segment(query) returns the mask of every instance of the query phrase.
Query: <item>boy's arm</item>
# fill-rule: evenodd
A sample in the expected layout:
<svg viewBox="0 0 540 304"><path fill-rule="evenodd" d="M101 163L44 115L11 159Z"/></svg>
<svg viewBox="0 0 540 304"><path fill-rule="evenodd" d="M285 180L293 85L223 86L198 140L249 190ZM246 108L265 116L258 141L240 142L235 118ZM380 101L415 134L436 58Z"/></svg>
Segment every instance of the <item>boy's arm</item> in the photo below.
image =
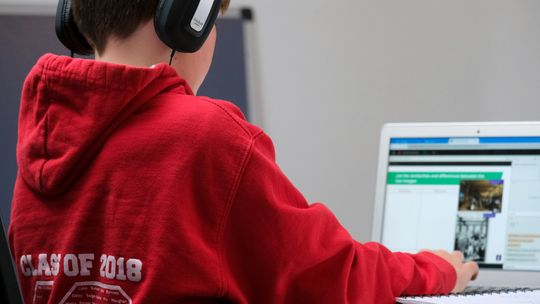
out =
<svg viewBox="0 0 540 304"><path fill-rule="evenodd" d="M276 165L272 143L262 132L254 141L249 159L245 162L237 189L227 212L220 241L223 285L224 296L238 302L261 303L393 303L395 297L401 294L448 293L456 286L456 272L451 264L435 254L426 252L418 254L393 253L378 243L361 244L355 241L340 224L331 211L321 204L308 205L304 197L300 194Z"/></svg>

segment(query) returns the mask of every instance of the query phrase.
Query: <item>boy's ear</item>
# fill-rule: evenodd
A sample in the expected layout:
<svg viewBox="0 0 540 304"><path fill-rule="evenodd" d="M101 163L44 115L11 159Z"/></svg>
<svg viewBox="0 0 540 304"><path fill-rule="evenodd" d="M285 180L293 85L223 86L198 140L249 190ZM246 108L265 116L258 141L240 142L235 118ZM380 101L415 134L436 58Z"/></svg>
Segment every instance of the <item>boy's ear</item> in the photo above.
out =
<svg viewBox="0 0 540 304"><path fill-rule="evenodd" d="M221 8L221 0L160 0L158 4L154 21L155 30L160 40L172 49L180 52L191 53L198 51L204 43L212 30Z"/></svg>
<svg viewBox="0 0 540 304"><path fill-rule="evenodd" d="M55 29L57 37L64 46L75 53L83 55L90 55L94 53L94 51L92 47L85 37L81 33L76 24L73 17L72 6L71 0L60 0L58 4L55 23Z"/></svg>

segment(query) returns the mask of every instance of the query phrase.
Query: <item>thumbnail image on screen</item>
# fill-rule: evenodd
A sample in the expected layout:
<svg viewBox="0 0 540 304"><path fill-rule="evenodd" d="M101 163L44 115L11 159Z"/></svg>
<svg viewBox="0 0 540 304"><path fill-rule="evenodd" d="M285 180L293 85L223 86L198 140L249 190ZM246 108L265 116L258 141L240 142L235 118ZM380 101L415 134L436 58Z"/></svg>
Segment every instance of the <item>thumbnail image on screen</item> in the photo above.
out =
<svg viewBox="0 0 540 304"><path fill-rule="evenodd" d="M501 213L502 207L503 188L504 180L463 180L460 182L459 205L459 211L469 211L473 212L478 211L489 211L497 213Z"/></svg>
<svg viewBox="0 0 540 304"><path fill-rule="evenodd" d="M487 245L489 222L487 218L483 219L479 219L475 217L470 218L465 215L459 214L457 217L456 236L455 243L455 249L464 253L465 260L481 262L485 262L485 257Z"/></svg>

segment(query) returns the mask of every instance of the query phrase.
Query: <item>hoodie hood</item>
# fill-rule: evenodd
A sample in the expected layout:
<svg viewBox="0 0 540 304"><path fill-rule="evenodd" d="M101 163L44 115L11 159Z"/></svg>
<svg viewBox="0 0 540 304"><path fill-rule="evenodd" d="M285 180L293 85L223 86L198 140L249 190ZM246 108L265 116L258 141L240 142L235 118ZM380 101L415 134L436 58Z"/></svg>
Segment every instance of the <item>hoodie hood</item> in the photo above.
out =
<svg viewBox="0 0 540 304"><path fill-rule="evenodd" d="M149 102L158 94L169 91L181 94L193 94L187 83L177 75L174 69L165 64L160 64L150 68L141 68L47 54L40 58L27 77L23 88L19 118L19 129L17 151L17 160L21 177L37 193L49 196L60 194L72 183L92 160L104 143L115 130L136 111Z"/></svg>

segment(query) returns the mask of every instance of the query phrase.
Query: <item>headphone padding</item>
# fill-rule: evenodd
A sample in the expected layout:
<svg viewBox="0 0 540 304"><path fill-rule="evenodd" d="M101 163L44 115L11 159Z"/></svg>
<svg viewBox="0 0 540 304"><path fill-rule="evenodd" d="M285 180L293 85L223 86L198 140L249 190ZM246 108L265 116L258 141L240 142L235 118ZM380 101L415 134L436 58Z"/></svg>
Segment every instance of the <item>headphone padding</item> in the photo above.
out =
<svg viewBox="0 0 540 304"><path fill-rule="evenodd" d="M85 55L90 55L95 52L84 36L79 30L74 20L71 8L71 0L60 0L58 4L55 23L55 29L57 37L65 47L78 54Z"/></svg>
<svg viewBox="0 0 540 304"><path fill-rule="evenodd" d="M220 9L221 0L215 0L210 11L205 25L201 32L196 33L190 26L190 23L194 17L197 8L201 1L207 0L160 0L156 12L154 23L156 32L161 41L171 48L177 51L187 53L192 53L198 51L202 46L211 32L219 13Z"/></svg>

